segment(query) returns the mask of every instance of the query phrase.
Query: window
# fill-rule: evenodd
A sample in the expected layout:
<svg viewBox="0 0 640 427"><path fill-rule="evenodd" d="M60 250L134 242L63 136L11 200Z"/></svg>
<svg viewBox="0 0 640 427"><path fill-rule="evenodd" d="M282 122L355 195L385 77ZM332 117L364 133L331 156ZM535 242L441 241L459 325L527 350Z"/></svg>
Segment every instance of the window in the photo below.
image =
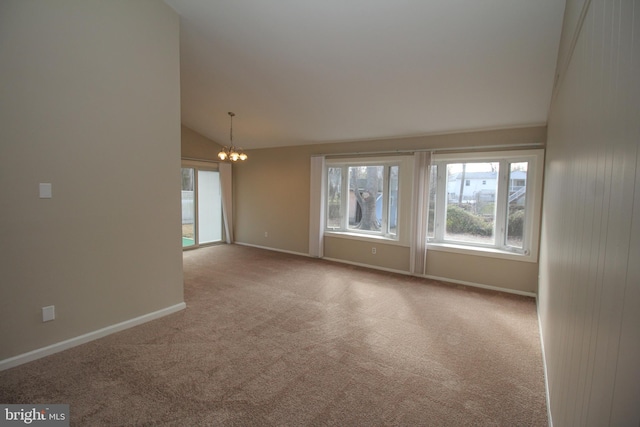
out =
<svg viewBox="0 0 640 427"><path fill-rule="evenodd" d="M403 159L399 158L380 158L382 159L350 160L327 160L326 168L325 231L333 233L346 233L363 237L372 237L398 240L401 226L400 214L401 182L401 175Z"/></svg>
<svg viewBox="0 0 640 427"><path fill-rule="evenodd" d="M473 251L497 254L515 255L521 258L537 259L537 238L542 184L542 150L440 155L433 155L430 195L429 242L435 249Z"/></svg>

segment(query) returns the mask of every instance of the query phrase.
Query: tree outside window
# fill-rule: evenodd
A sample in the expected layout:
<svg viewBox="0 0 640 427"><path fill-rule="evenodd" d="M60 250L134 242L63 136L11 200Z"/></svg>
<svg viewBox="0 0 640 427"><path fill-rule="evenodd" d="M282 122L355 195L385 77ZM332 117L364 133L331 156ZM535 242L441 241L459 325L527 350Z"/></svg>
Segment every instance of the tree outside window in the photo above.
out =
<svg viewBox="0 0 640 427"><path fill-rule="evenodd" d="M345 164L341 165L328 165L327 170L327 188L326 203L327 207L326 228L331 231L346 231L354 233L376 234L391 238L397 237L398 199L399 192L398 181L399 166L390 164Z"/></svg>

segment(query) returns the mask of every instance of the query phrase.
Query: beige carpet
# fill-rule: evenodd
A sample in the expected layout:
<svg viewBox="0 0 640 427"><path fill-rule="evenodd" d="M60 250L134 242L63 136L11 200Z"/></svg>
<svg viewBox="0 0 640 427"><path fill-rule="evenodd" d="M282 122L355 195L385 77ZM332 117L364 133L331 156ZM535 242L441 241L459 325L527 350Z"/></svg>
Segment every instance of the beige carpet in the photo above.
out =
<svg viewBox="0 0 640 427"><path fill-rule="evenodd" d="M430 281L236 245L223 245L184 252L186 310L126 331L0 373L0 403L70 403L72 425L279 426L375 426L379 425L432 426L541 426L547 424L541 352L534 299Z"/></svg>

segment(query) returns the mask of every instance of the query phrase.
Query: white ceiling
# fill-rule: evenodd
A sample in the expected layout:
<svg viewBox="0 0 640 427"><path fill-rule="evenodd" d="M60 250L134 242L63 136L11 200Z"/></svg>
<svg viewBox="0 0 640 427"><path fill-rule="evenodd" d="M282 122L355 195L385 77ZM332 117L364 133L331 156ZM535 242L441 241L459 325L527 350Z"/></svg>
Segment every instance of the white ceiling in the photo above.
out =
<svg viewBox="0 0 640 427"><path fill-rule="evenodd" d="M434 133L545 124L550 103L565 0L165 0L181 17L181 95L183 124L223 145L229 141L229 111L234 111L234 143L246 149L327 142L421 135Z"/></svg>

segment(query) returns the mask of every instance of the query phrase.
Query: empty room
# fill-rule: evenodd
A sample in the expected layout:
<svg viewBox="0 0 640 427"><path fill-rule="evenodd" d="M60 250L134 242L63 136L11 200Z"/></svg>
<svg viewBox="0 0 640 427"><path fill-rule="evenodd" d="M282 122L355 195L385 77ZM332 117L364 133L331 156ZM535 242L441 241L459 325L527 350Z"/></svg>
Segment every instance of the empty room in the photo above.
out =
<svg viewBox="0 0 640 427"><path fill-rule="evenodd" d="M173 0L1 0L0 5L0 242L0 425L213 425L640 426L640 15L637 0L350 1Z"/></svg>

